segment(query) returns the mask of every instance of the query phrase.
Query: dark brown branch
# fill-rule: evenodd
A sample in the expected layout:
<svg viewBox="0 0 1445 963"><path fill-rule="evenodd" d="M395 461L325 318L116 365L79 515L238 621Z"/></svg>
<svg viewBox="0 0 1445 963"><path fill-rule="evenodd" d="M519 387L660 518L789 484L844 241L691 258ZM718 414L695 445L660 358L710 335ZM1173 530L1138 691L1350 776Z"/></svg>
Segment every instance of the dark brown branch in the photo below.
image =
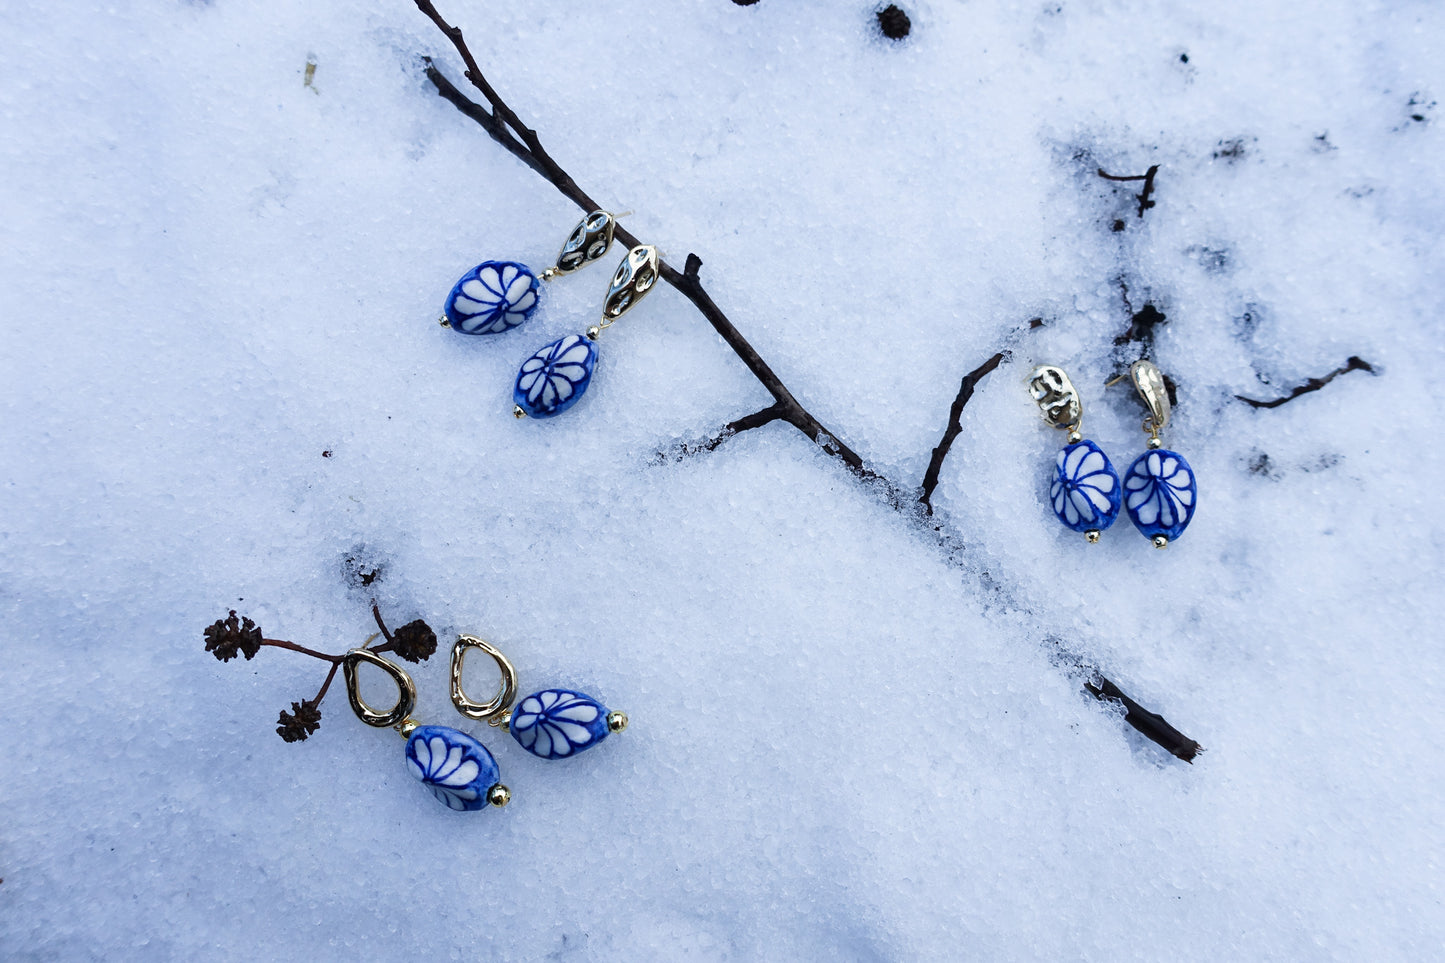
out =
<svg viewBox="0 0 1445 963"><path fill-rule="evenodd" d="M661 276L688 299L728 344L753 375L774 398L777 412L774 417L788 422L860 475L869 478L876 476L864 466L863 459L802 406L783 382L710 297L697 277L703 263L696 254L690 253L685 262L684 272L678 272L663 261L658 265Z"/></svg>
<svg viewBox="0 0 1445 963"><path fill-rule="evenodd" d="M656 454L660 462L679 460L690 456L714 451L736 434L762 427L779 420L783 417L783 407L775 403L766 408L741 417L725 425L717 434L703 442L683 444L669 451L660 451Z"/></svg>
<svg viewBox="0 0 1445 963"><path fill-rule="evenodd" d="M1374 373L1374 367L1357 356L1351 356L1344 366L1338 368L1323 377L1309 379L1303 384L1294 388L1290 393L1282 397L1270 400L1261 400L1235 394L1235 398L1257 409L1270 409L1279 407L1305 394L1320 390L1336 378L1351 371L1359 370Z"/></svg>
<svg viewBox="0 0 1445 963"><path fill-rule="evenodd" d="M1142 218L1146 210L1155 206L1155 202L1150 199L1154 189L1154 181L1160 165L1150 166L1144 175L1111 175L1102 168L1097 168L1097 175L1104 179L1117 182L1143 181L1143 191L1136 196L1139 203L1138 210L1138 217Z"/></svg>
<svg viewBox="0 0 1445 963"><path fill-rule="evenodd" d="M380 613L378 604L373 600L372 612L375 620L382 634L388 642L394 645L394 640Z"/></svg>
<svg viewBox="0 0 1445 963"><path fill-rule="evenodd" d="M928 515L933 515L931 496L939 483L942 466L956 438L962 431L961 417L963 409L972 396L979 382L998 367L1007 356L1007 352L999 351L963 377L959 390L950 409L949 422L939 443L933 450L923 481L919 501L923 504Z"/></svg>
<svg viewBox="0 0 1445 963"><path fill-rule="evenodd" d="M538 173L545 176L545 172L529 151L513 137L504 124L494 115L467 98L448 78L435 68L430 57L422 57L426 74L441 96L467 116L483 127L492 138Z"/></svg>
<svg viewBox="0 0 1445 963"><path fill-rule="evenodd" d="M337 659L333 664L320 689L314 698L310 700L313 705L319 705L326 695L333 680L341 664L341 660Z"/></svg>
<svg viewBox="0 0 1445 963"><path fill-rule="evenodd" d="M278 647L293 651L336 664L340 663L344 656L333 656L283 640L263 639L262 645Z"/></svg>
<svg viewBox="0 0 1445 963"><path fill-rule="evenodd" d="M1093 680L1085 683L1085 688L1099 700L1117 702L1123 705L1126 710L1125 721L1146 737L1164 748L1176 757L1192 764L1193 759L1205 749L1197 742L1187 737L1159 715L1144 708L1123 692L1112 681L1097 674Z"/></svg>
<svg viewBox="0 0 1445 963"><path fill-rule="evenodd" d="M783 412L782 405L775 404L764 409L742 417L726 425L719 439L764 426L782 417Z"/></svg>
<svg viewBox="0 0 1445 963"><path fill-rule="evenodd" d="M779 420L787 422L842 462L862 480L881 482L891 505L901 511L917 502L896 484L866 467L862 458L801 405L789 389L707 293L700 280L701 258L690 252L681 272L660 259L659 275L692 303L772 397L775 404L730 423L717 437L697 450L712 450L733 434ZM446 23L429 0L415 0L418 7L444 32L467 65L467 77L491 106L490 112L468 99L427 60L425 71L440 95L481 126L486 133L544 178L585 213L600 208L542 148L536 132L526 127L483 77L459 30ZM1149 206L1157 164L1144 176L1145 188L1140 198L1140 215ZM941 524L931 524L929 528L946 548L960 540ZM638 239L619 224L614 236L629 248L638 245ZM1100 675L1100 683L1115 693L1119 689ZM991 360L992 365L976 374L980 379L999 362ZM1159 740L1147 730L1139 730L1152 739ZM1170 744L1161 741L1165 748L1174 751Z"/></svg>

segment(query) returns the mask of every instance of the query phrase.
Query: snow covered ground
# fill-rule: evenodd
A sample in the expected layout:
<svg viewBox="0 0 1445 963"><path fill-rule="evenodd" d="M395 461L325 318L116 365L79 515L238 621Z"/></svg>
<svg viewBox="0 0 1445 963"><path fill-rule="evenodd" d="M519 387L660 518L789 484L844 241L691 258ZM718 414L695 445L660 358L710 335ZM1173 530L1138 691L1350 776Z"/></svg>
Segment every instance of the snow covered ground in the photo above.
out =
<svg viewBox="0 0 1445 963"><path fill-rule="evenodd" d="M771 400L687 300L664 286L608 333L591 393L550 423L511 418L511 377L530 350L592 322L608 267L549 285L545 309L518 332L468 340L434 323L455 277L486 257L546 264L579 212L433 92L417 62L425 53L461 85L460 61L410 2L8 3L0 14L0 706L0 955L8 959L1425 959L1445 941L1440 606L1445 533L1430 494L1444 469L1437 420L1442 363L1445 13L1435 3L908 2L909 38L886 41L863 2L444 2L492 81L578 182L678 265L696 251L711 295L811 411L895 483L918 485L963 375L1004 346L1014 352L971 399L933 501L966 546L957 556L790 427L774 424L682 461L657 457ZM373 596L393 625L425 617L446 644L462 631L492 639L517 662L524 687L575 685L630 713L630 730L571 763L543 763L451 711L444 652L415 670L423 720L474 730L491 745L515 798L507 809L455 815L434 803L403 770L401 740L360 724L334 686L314 737L290 746L273 735L276 713L317 690L325 665L275 648L222 666L203 651L201 629L234 607L275 637L338 653L370 634ZM1041 423L1023 382L1035 363L1064 365L1084 394L1086 432L1123 466L1144 446L1129 386L1102 387L1141 347L1114 343L1146 303L1163 313L1151 355L1179 387L1166 439L1199 473L1199 517L1168 551L1156 552L1123 519L1093 547L1060 526L1044 504L1045 473L1062 438ZM1059 661L1062 644L1208 747L1191 767L1136 735ZM1372 364L1277 409L1255 410L1233 397L1276 398L1354 357ZM1159 165L1153 207L1137 217L1134 184L1101 181ZM361 587L345 560L382 574Z"/></svg>

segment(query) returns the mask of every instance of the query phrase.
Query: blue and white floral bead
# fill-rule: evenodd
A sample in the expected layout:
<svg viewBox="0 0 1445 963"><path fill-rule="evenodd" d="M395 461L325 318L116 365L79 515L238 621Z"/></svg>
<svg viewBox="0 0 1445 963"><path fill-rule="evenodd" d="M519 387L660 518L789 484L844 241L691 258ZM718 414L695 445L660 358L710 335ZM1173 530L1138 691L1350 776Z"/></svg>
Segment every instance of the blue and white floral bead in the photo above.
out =
<svg viewBox="0 0 1445 963"><path fill-rule="evenodd" d="M462 333L475 335L496 334L520 325L534 313L538 305L540 281L527 265L509 261L487 261L478 265L462 277L453 288L445 303L445 316L452 328Z"/></svg>
<svg viewBox="0 0 1445 963"><path fill-rule="evenodd" d="M488 793L499 781L499 769L492 755L478 740L460 730L439 726L419 726L411 732L406 747L407 770L428 788L437 799L453 810L473 811L489 805Z"/></svg>
<svg viewBox="0 0 1445 963"><path fill-rule="evenodd" d="M1050 490L1051 505L1060 521L1075 532L1104 531L1113 524L1121 507L1121 486L1119 476L1104 452L1092 441L1085 439L1061 449L1057 456L1053 481Z"/></svg>
<svg viewBox="0 0 1445 963"><path fill-rule="evenodd" d="M1131 518L1138 530L1147 537L1163 536L1171 541L1179 537L1191 521L1195 507L1197 492L1195 476L1187 461L1176 452L1165 449L1148 450L1132 463L1124 480L1125 504Z"/></svg>
<svg viewBox="0 0 1445 963"><path fill-rule="evenodd" d="M569 335L542 348L522 364L514 388L514 403L527 415L540 418L552 417L565 411L577 402L589 386L597 358L597 350L594 343L581 335Z"/></svg>
<svg viewBox="0 0 1445 963"><path fill-rule="evenodd" d="M609 735L608 710L593 698L582 693L565 689L547 689L532 694L521 700L511 715L509 727L512 736L524 749L544 759L555 759L571 756L591 748L605 739Z"/></svg>

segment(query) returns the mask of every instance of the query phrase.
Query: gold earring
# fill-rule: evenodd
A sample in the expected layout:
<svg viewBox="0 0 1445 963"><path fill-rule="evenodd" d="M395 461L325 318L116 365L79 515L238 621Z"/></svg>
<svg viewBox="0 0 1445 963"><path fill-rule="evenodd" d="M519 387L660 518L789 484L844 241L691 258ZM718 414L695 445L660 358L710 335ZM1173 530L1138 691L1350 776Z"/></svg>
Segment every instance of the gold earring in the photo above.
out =
<svg viewBox="0 0 1445 963"><path fill-rule="evenodd" d="M516 672L510 661L494 646L475 636L461 635L453 647L451 657L452 700L458 711L467 717L508 731L519 745L536 756L546 759L569 758L594 747L610 735L627 729L628 717L622 711L609 710L595 698L575 690L558 688L540 690L520 699L513 708L516 691ZM502 676L498 693L484 704L467 697L461 682L466 654L473 649L481 650L494 660Z"/></svg>
<svg viewBox="0 0 1445 963"><path fill-rule="evenodd" d="M342 661L348 697L354 712L365 724L380 728L394 728L407 738L405 757L408 771L432 792L437 799L453 810L474 811L489 805L500 807L508 804L511 790L500 783L497 763L485 746L469 734L448 727L420 725L410 716L416 705L416 690L412 679L401 667L369 650L374 634L360 647L347 652ZM362 663L373 665L387 674L398 686L398 700L390 710L376 710L364 700L359 690L358 669Z"/></svg>

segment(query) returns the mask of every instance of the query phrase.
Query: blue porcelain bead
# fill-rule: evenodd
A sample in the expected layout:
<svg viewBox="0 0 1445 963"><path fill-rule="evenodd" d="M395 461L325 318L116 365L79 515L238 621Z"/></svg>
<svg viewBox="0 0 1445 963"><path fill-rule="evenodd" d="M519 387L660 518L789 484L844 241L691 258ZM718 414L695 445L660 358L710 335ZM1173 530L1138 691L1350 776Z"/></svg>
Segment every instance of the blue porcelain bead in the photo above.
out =
<svg viewBox="0 0 1445 963"><path fill-rule="evenodd" d="M511 715L509 726L512 736L524 749L544 759L564 758L584 751L598 744L608 736L607 709L593 698L582 693L565 689L547 689L532 694L521 700Z"/></svg>
<svg viewBox="0 0 1445 963"><path fill-rule="evenodd" d="M437 799L453 810L474 811L488 806L487 792L499 782L499 769L490 752L476 739L462 731L440 726L421 726L413 730L406 745L407 770L428 788Z"/></svg>
<svg viewBox="0 0 1445 963"><path fill-rule="evenodd" d="M1119 476L1108 458L1096 444L1088 439L1066 446L1058 453L1053 481L1050 490L1051 505L1061 522L1076 532L1103 531L1113 525L1121 506L1121 486Z"/></svg>
<svg viewBox="0 0 1445 963"><path fill-rule="evenodd" d="M450 293L445 304L445 315L452 328L462 333L479 335L500 333L521 324L535 312L539 298L540 281L526 265L509 261L486 261L472 269L459 280Z"/></svg>
<svg viewBox="0 0 1445 963"><path fill-rule="evenodd" d="M1164 449L1145 451L1132 463L1124 479L1125 503L1129 514L1138 530L1148 538L1163 534L1171 541L1179 537L1191 521L1195 507L1197 492L1195 476L1187 461L1176 452Z"/></svg>
<svg viewBox="0 0 1445 963"><path fill-rule="evenodd" d="M589 385L597 359L596 345L581 335L570 335L543 347L522 364L514 388L514 401L527 415L540 418L554 416L567 410L579 400Z"/></svg>

